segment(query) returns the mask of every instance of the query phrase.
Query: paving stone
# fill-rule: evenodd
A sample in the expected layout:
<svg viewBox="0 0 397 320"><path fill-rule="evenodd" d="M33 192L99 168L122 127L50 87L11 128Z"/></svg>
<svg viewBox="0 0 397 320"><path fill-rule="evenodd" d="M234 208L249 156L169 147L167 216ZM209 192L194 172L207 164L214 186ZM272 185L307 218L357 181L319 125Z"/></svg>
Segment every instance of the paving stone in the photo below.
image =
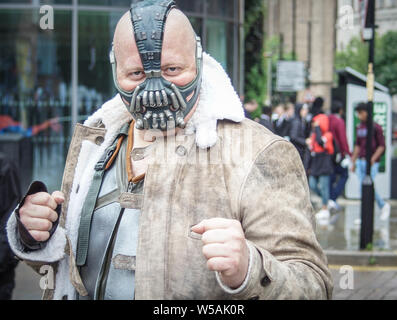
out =
<svg viewBox="0 0 397 320"><path fill-rule="evenodd" d="M383 300L397 300L397 288L394 289L386 293L384 297L383 295Z"/></svg>
<svg viewBox="0 0 397 320"><path fill-rule="evenodd" d="M385 271L375 269L372 271L354 271L354 290L345 290L341 288L339 282L342 276L339 272L339 270L331 270L332 277L334 282L333 300L397 300L397 270Z"/></svg>

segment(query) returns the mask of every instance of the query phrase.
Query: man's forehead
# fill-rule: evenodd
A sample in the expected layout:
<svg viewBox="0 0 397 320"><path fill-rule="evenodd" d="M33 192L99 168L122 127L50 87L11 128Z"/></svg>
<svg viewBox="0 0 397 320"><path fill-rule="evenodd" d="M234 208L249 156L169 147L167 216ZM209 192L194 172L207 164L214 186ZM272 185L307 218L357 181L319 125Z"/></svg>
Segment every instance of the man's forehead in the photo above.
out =
<svg viewBox="0 0 397 320"><path fill-rule="evenodd" d="M182 60L186 56L190 58L195 55L196 41L194 31L188 19L180 10L172 9L169 13L165 23L162 47L162 59L166 57L168 61L175 55L175 59L170 60ZM128 59L130 63L137 62L137 58L139 58L139 51L135 40L134 29L131 19L131 15L129 11L122 16L117 26L114 37L114 45L117 58L121 58Z"/></svg>

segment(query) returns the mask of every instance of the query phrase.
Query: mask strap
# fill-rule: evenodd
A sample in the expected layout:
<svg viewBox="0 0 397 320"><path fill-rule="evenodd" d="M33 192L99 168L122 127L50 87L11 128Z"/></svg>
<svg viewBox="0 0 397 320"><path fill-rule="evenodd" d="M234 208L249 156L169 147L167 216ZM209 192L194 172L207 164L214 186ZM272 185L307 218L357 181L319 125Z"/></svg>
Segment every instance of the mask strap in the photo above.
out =
<svg viewBox="0 0 397 320"><path fill-rule="evenodd" d="M117 78L117 63L115 57L114 51L114 47L112 44L112 48L109 54L109 58L112 68L113 80L116 90L128 101L130 101L133 95L133 91L129 92L126 91L121 88L118 83Z"/></svg>

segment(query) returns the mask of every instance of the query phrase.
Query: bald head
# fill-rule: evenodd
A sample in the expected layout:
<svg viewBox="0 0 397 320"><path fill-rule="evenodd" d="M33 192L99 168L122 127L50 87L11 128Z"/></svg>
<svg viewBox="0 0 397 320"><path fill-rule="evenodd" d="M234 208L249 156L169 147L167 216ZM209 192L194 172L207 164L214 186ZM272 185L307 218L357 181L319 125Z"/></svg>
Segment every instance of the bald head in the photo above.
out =
<svg viewBox="0 0 397 320"><path fill-rule="evenodd" d="M134 48L134 44L137 51L135 40L135 36L134 38L133 28L129 12L126 12L121 18L118 23L115 30L113 41L114 49L116 57L117 59L119 55L129 51L130 53Z"/></svg>
<svg viewBox="0 0 397 320"><path fill-rule="evenodd" d="M189 54L194 55L195 53L196 44L195 33L190 22L186 16L179 9L175 9L170 11L169 15L166 21L165 27L164 40L163 47L170 46L176 47L180 50L185 50Z"/></svg>
<svg viewBox="0 0 397 320"><path fill-rule="evenodd" d="M182 72L194 69L194 77L196 70L195 60L196 44L195 33L188 18L178 9L172 9L169 14L165 26L162 53L161 59L162 65L162 69L172 65L181 68ZM117 24L113 40L115 56L117 63L117 76L120 86L124 89L130 91L132 87L132 81L128 85L126 80L129 74L134 73L137 75L141 70L143 73L143 67L135 39L129 10L121 18ZM180 83L179 80L184 81L187 77L180 77L175 79L166 79L178 85L185 85ZM195 78L193 77L186 84ZM167 78L167 74L162 75ZM136 77L135 80L141 80Z"/></svg>
<svg viewBox="0 0 397 320"><path fill-rule="evenodd" d="M171 41L176 45L180 45L181 49L187 47L191 49L195 47L195 33L188 18L179 9L172 9L169 14L166 21L165 27L164 44ZM135 42L133 27L131 20L130 12L128 11L120 19L116 27L113 40L116 54L122 50L132 49ZM180 41L175 43L178 39Z"/></svg>
<svg viewBox="0 0 397 320"><path fill-rule="evenodd" d="M165 23L161 55L161 76L165 79L179 87L184 87L192 82L197 78L198 72L196 64L196 51L197 43L194 31L188 19L180 10L172 9L169 13ZM132 92L147 79L146 74L142 64L141 57L134 36L133 25L131 19L130 12L125 13L117 24L114 36L114 51L116 63L116 74L118 85L121 89L128 92ZM193 106L185 117L185 123L190 119L198 105L198 100L196 95ZM194 89L186 98L187 103L194 97L194 92L198 89ZM123 95L121 96L127 106L129 103ZM151 33L150 29L145 32Z"/></svg>

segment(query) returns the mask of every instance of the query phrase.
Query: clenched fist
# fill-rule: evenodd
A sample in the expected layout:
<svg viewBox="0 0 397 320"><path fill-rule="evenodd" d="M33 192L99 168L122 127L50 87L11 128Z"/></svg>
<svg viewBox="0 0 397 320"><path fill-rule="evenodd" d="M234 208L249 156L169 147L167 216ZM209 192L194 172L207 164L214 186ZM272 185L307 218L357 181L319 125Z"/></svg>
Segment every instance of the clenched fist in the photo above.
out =
<svg viewBox="0 0 397 320"><path fill-rule="evenodd" d="M30 234L36 241L43 242L48 240L50 236L49 232L53 225L53 223L57 221L58 215L55 211L58 205L64 203L64 197L63 193L59 191L55 191L52 195L44 192L35 193L26 197L23 205L19 210L20 221L29 232Z"/></svg>
<svg viewBox="0 0 397 320"><path fill-rule="evenodd" d="M207 266L209 270L218 271L222 282L230 288L235 289L241 286L245 279L248 271L249 261L249 249L246 242L244 233L240 222L236 220L225 219L221 218L204 220L197 225L191 228L192 231L202 235L203 248L202 251L207 260Z"/></svg>

